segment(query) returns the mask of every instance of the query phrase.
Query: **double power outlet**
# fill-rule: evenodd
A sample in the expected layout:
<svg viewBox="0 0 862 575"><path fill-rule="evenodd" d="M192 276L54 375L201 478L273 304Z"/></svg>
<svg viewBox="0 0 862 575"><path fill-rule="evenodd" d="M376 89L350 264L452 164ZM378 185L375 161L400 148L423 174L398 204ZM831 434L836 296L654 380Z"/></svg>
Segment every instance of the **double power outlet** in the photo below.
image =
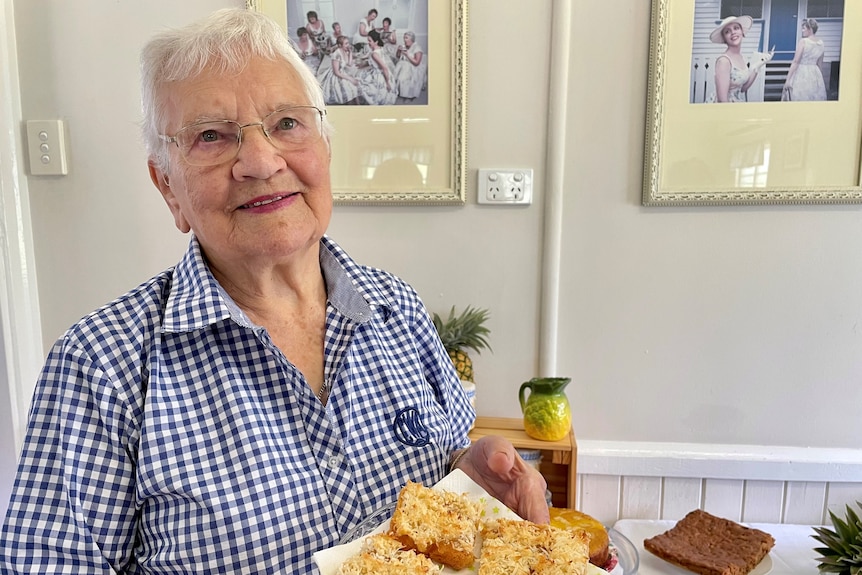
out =
<svg viewBox="0 0 862 575"><path fill-rule="evenodd" d="M506 205L528 205L532 203L533 169L516 169L512 170L496 169L478 169L478 203L483 204Z"/></svg>

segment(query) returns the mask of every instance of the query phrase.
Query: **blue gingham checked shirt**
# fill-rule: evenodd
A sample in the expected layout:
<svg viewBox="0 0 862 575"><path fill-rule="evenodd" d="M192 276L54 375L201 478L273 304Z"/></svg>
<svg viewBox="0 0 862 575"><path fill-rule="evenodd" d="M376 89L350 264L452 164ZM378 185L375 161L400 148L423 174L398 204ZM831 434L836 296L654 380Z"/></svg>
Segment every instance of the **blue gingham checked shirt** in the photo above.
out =
<svg viewBox="0 0 862 575"><path fill-rule="evenodd" d="M181 263L79 321L51 349L33 399L26 439L12 496L0 539L0 573L317 573L311 553L332 545L377 507L393 501L408 479L431 485L444 476L451 451L470 443L467 436L474 414L423 304L410 286L386 272L358 265L328 237L321 240L320 259L328 290L325 347L325 375L333 386L325 409L301 375L273 343L264 328L252 324L214 280L193 237Z"/></svg>

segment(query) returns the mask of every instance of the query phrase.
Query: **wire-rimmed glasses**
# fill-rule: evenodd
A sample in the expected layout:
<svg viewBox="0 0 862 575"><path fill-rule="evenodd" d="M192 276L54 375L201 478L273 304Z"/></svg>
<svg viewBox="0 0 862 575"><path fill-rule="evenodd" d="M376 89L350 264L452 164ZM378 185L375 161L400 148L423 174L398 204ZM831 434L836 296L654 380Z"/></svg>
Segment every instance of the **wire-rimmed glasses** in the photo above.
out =
<svg viewBox="0 0 862 575"><path fill-rule="evenodd" d="M254 126L260 126L268 140L279 150L290 151L304 148L317 142L322 136L322 124L325 111L313 106L288 106L277 109L266 116L260 121L243 125L231 120L210 120L193 123L180 129L173 136L159 135L162 140L176 145L181 155L188 164L201 167L220 164L236 157L241 147L243 129Z"/></svg>

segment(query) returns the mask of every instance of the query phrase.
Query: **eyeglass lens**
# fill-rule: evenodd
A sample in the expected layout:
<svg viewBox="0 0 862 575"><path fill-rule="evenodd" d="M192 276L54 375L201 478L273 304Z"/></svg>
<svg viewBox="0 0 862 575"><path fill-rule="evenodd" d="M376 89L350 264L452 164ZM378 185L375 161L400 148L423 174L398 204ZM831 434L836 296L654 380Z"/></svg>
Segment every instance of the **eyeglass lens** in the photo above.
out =
<svg viewBox="0 0 862 575"><path fill-rule="evenodd" d="M189 164L201 166L218 164L236 156L240 149L243 129L258 126L262 127L267 138L277 148L286 151L302 148L316 142L321 136L321 113L317 108L309 106L279 109L269 114L260 122L243 125L229 120L212 121L193 124L182 129L175 136L179 150Z"/></svg>

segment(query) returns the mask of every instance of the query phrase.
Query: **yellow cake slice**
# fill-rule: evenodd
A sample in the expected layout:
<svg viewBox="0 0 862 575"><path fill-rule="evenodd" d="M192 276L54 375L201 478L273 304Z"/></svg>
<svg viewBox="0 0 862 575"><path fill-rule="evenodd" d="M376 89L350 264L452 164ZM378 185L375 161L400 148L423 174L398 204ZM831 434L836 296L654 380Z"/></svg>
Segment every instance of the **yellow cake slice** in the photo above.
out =
<svg viewBox="0 0 862 575"><path fill-rule="evenodd" d="M411 550L404 550L401 542L384 534L377 534L368 537L364 540L360 553L346 560L339 568L338 575L439 575L441 568L426 557Z"/></svg>
<svg viewBox="0 0 862 575"><path fill-rule="evenodd" d="M474 549L480 514L480 503L472 501L462 494L428 488L418 483L408 482L400 492L396 508L390 523L389 535L399 540L407 548L412 549L456 570L460 570L471 566L475 560Z"/></svg>
<svg viewBox="0 0 862 575"><path fill-rule="evenodd" d="M478 575L585 575L589 560L589 549L590 535L582 530L565 530L526 521L507 519L495 519L483 523L481 527L482 543Z"/></svg>

